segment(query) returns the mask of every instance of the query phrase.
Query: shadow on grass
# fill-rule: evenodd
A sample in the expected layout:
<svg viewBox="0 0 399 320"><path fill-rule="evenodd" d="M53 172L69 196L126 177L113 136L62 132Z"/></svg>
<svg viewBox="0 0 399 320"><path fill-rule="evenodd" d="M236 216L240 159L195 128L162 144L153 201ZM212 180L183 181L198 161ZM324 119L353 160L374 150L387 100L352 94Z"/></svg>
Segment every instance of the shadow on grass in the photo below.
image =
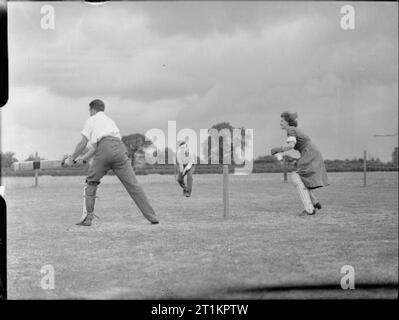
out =
<svg viewBox="0 0 399 320"><path fill-rule="evenodd" d="M277 299L315 299L335 299L344 299L348 297L340 297L337 293L352 291L358 293L363 292L370 293L367 299L376 299L397 297L399 286L397 282L386 282L384 283L355 283L355 290L343 290L338 284L300 284L267 286L233 287L223 289L191 296L169 295L165 295L155 299L164 300L189 300L193 299L206 300L213 299L224 300L237 299L252 300ZM377 291L385 292L385 295L372 295L372 293ZM293 292L295 292L294 296L288 294ZM325 295L319 296L322 292Z"/></svg>
<svg viewBox="0 0 399 320"><path fill-rule="evenodd" d="M341 291L342 289L339 285L335 284L317 284L313 285L305 284L295 284L297 285L274 286L260 286L243 288L237 287L229 288L223 292L230 294L245 293L254 293L281 292L294 290L303 291L312 291L337 290ZM385 289L394 290L394 289L398 290L398 283L391 282L391 283L355 283L355 289L364 290Z"/></svg>
<svg viewBox="0 0 399 320"><path fill-rule="evenodd" d="M349 297L337 295L336 293L347 291L358 292L366 292L371 293L379 291L385 292L385 295L367 295L365 299L390 299L397 298L399 286L397 282L388 282L384 283L359 283L355 284L355 290L343 290L338 284L301 284L266 286L237 287L233 287L212 291L189 295L183 295L176 293L165 294L161 295L157 294L153 296L141 297L137 300L214 300L214 299L221 300L241 299L248 300L289 299L289 300L316 299L345 299ZM105 295L97 294L93 296L83 296L71 297L66 300L136 300L135 292L128 291L123 293L117 292L113 292ZM290 292L296 292L294 296L289 295ZM324 293L325 295L319 296L320 293ZM305 294L312 294L306 297Z"/></svg>

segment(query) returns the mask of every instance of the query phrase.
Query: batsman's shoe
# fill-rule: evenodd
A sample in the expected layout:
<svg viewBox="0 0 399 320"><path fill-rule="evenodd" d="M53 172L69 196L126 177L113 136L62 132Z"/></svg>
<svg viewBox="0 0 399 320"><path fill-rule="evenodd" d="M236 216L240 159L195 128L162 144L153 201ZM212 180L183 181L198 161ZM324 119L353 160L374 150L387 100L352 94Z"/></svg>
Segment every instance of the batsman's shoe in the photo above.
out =
<svg viewBox="0 0 399 320"><path fill-rule="evenodd" d="M94 213L84 213L81 219L76 225L81 226L91 226L92 222L92 221L94 218Z"/></svg>
<svg viewBox="0 0 399 320"><path fill-rule="evenodd" d="M320 202L316 202L318 203L314 204L314 208L319 210L322 209L321 203Z"/></svg>
<svg viewBox="0 0 399 320"><path fill-rule="evenodd" d="M306 211L307 214L310 215L315 215L316 214L316 210L314 208L313 212L310 213Z"/></svg>
<svg viewBox="0 0 399 320"><path fill-rule="evenodd" d="M302 211L302 212L297 215L300 216L313 215L316 213L316 209L315 211L314 209L312 213L310 213L305 210Z"/></svg>

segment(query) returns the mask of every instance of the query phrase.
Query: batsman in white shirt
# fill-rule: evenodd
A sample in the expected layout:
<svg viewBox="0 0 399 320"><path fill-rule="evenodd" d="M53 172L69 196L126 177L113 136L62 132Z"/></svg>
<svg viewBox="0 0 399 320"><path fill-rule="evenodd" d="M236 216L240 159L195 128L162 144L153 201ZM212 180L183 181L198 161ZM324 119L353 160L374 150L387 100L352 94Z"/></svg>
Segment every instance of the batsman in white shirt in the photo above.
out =
<svg viewBox="0 0 399 320"><path fill-rule="evenodd" d="M65 159L64 164L70 166L77 162L84 161L92 157L92 162L89 168L89 173L86 179L86 185L84 189L84 201L83 214L77 225L84 226L90 226L94 217L94 207L96 195L96 191L101 179L109 170L113 170L126 189L129 194L143 214L152 224L157 224L158 220L154 211L141 187L138 183L129 158L127 155L127 149L122 141L118 128L112 119L104 114L105 106L103 101L97 99L90 102L89 106L90 118L86 121L82 133L82 139L77 145L72 155ZM87 145L89 151L82 155Z"/></svg>
<svg viewBox="0 0 399 320"><path fill-rule="evenodd" d="M193 180L193 174L195 170L195 157L193 153L189 148L186 142L181 142L178 147L177 152L176 160L179 170L177 181L183 190L183 195L187 197L191 196ZM187 185L184 180L185 176L187 176Z"/></svg>

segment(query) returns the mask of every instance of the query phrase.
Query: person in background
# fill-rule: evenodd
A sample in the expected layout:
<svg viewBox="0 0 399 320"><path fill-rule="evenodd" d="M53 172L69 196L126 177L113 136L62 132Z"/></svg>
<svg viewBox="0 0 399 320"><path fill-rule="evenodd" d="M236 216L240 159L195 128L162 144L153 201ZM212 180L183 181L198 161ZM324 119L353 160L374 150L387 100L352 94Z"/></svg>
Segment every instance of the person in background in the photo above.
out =
<svg viewBox="0 0 399 320"><path fill-rule="evenodd" d="M193 179L193 175L195 170L195 156L188 146L186 142L180 142L176 154L176 162L178 166L178 174L177 181L183 190L183 196L190 197L192 192ZM187 176L186 180L186 184L184 180L185 176Z"/></svg>

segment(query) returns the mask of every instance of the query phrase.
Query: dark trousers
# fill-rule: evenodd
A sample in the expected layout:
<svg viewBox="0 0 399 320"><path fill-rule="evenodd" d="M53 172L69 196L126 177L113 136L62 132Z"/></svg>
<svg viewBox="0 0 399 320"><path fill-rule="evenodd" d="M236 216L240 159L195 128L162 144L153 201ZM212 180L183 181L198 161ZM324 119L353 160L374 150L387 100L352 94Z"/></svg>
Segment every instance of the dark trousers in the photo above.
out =
<svg viewBox="0 0 399 320"><path fill-rule="evenodd" d="M178 173L178 174L177 180L179 184L183 189L185 193L186 192L189 194L191 194L192 190L193 179L193 175L195 170L195 165L191 165L193 166L183 175L182 171ZM187 177L187 186L184 180L185 177Z"/></svg>
<svg viewBox="0 0 399 320"><path fill-rule="evenodd" d="M86 208L87 212L93 212L94 208L95 196L97 187L100 183L101 178L110 170L113 170L116 175L122 183L131 197L134 201L142 213L149 221L154 222L158 221L157 217L144 192L137 180L129 158L128 159L126 147L120 139L110 137L102 139L99 143L95 153L92 165L90 166L89 173L86 180L87 185L85 190L86 204Z"/></svg>

